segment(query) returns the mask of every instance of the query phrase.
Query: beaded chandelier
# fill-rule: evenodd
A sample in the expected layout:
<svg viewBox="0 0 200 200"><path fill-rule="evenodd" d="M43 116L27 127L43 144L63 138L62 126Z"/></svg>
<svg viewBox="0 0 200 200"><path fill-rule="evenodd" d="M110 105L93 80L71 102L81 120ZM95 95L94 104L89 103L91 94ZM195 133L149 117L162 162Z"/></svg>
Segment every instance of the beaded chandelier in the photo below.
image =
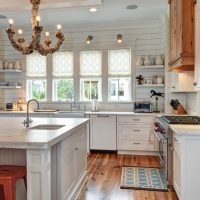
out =
<svg viewBox="0 0 200 200"><path fill-rule="evenodd" d="M39 15L39 10L40 0L29 0L32 5L32 39L28 46L25 44L25 40L23 36L23 32L20 28L18 31L18 36L15 38L16 31L13 27L14 21L11 19L9 19L9 23L10 25L8 29L6 31L8 35L8 37L12 45L15 49L23 54L27 55L32 53L35 51L33 50L38 51L41 55L46 56L47 54L56 52L60 47L65 39L63 34L61 31L61 25L57 24L57 32L55 35L57 39L57 42L54 47L50 46L52 42L50 39L50 35L48 31L45 34L45 39L42 44L41 41L41 36L43 29L42 25L41 27L40 25L40 21L41 19Z"/></svg>

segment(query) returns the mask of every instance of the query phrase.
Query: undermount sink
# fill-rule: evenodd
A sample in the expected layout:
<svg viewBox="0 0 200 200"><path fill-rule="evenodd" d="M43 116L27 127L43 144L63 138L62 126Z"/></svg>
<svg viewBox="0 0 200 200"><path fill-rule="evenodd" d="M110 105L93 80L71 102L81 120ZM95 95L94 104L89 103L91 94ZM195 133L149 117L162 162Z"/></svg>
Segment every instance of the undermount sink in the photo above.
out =
<svg viewBox="0 0 200 200"><path fill-rule="evenodd" d="M65 126L66 125L54 125L44 124L40 124L42 125L38 125L30 128L30 129L39 130L57 130Z"/></svg>

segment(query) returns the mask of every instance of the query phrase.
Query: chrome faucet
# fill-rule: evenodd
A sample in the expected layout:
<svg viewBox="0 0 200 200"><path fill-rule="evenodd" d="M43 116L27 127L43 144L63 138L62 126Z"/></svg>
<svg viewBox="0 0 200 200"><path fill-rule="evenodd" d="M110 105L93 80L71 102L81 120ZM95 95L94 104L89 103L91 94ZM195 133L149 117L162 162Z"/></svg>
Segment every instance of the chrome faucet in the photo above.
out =
<svg viewBox="0 0 200 200"><path fill-rule="evenodd" d="M24 126L29 127L30 127L30 124L34 121L32 121L30 117L29 119L29 107L30 103L34 101L35 102L37 103L37 109L39 109L39 103L36 99L32 99L28 101L27 106L27 113L26 120L24 120L23 124L24 122Z"/></svg>

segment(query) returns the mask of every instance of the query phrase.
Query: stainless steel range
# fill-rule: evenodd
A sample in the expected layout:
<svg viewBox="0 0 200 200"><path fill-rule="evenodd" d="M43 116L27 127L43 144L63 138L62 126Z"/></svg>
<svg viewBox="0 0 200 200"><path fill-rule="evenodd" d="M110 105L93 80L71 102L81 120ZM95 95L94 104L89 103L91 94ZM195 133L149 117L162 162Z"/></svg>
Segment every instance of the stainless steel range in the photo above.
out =
<svg viewBox="0 0 200 200"><path fill-rule="evenodd" d="M172 134L170 130L170 124L200 124L200 117L196 116L160 116L162 117L158 117L155 119L154 128L154 133L158 141L158 155L160 159L160 163L162 168L164 168L167 182L170 187L172 184L173 179L172 181L173 176L172 171L173 149L173 139Z"/></svg>

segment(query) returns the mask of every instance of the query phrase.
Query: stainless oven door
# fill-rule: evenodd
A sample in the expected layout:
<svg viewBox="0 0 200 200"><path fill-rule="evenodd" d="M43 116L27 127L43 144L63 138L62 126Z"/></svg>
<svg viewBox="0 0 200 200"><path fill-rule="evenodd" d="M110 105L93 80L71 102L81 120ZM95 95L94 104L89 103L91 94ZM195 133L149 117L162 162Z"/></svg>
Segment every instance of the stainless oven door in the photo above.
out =
<svg viewBox="0 0 200 200"><path fill-rule="evenodd" d="M159 132L154 130L154 133L158 141L158 155L160 159L160 163L162 168L164 168L167 173L168 163L168 139L163 136L164 135Z"/></svg>

